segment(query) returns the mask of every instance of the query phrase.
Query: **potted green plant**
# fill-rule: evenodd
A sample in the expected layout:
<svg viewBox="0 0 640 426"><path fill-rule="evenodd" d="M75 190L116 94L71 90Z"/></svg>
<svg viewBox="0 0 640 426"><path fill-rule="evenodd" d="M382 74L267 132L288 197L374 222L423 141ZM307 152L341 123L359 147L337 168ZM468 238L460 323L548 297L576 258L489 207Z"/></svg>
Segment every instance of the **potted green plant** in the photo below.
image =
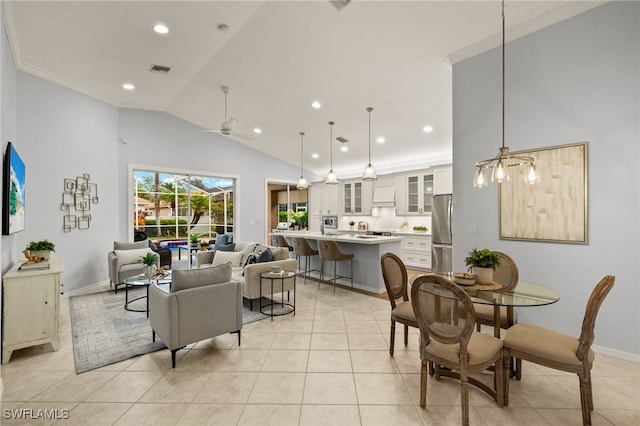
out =
<svg viewBox="0 0 640 426"><path fill-rule="evenodd" d="M49 259L50 255L50 252L55 252L55 244L45 239L45 240L36 241L32 241L26 246L25 250L29 251L30 254L36 256L46 259Z"/></svg>
<svg viewBox="0 0 640 426"><path fill-rule="evenodd" d="M426 233L428 230L429 229L425 226L414 226L413 229L416 232L421 232Z"/></svg>
<svg viewBox="0 0 640 426"><path fill-rule="evenodd" d="M190 242L192 247L197 247L199 244L199 239L205 235L206 234L198 233L194 233L190 235Z"/></svg>
<svg viewBox="0 0 640 426"><path fill-rule="evenodd" d="M352 230L353 230L355 226L355 221L351 220L349 223L351 231Z"/></svg>
<svg viewBox="0 0 640 426"><path fill-rule="evenodd" d="M496 267L500 266L500 258L496 252L494 252L487 248L481 249L474 248L474 249L470 251L468 255L465 259L465 263L469 268L470 272L476 275L476 281L480 284L490 284L493 280L493 273Z"/></svg>
<svg viewBox="0 0 640 426"><path fill-rule="evenodd" d="M158 255L152 252L148 252L143 256L141 256L141 261L144 265L143 270L144 275L149 276L153 275L157 267L156 263L158 259Z"/></svg>
<svg viewBox="0 0 640 426"><path fill-rule="evenodd" d="M207 251L209 249L210 245L211 244L207 241L201 241L200 243L200 247L201 251Z"/></svg>

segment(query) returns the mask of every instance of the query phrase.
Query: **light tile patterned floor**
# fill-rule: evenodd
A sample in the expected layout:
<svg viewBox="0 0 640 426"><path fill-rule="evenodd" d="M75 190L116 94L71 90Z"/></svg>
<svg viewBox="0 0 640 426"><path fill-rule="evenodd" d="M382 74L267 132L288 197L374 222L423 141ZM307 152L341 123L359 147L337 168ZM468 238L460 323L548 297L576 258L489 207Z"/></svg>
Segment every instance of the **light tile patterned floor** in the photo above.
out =
<svg viewBox="0 0 640 426"><path fill-rule="evenodd" d="M244 326L241 347L237 347L236 335L226 335L194 344L179 352L176 370L170 368L170 351L164 350L77 375L74 369L68 298L63 296L61 319L62 339L59 351L53 353L47 345L15 352L10 362L2 366L2 424L31 424L202 425L460 425L460 399L458 382L445 378L439 382L429 378L427 409L418 406L420 361L417 348L418 334L412 329L408 347L402 344L402 327L398 327L395 357L390 357L388 351L390 305L386 300L338 288L335 294L330 286L309 282L298 285L297 314L257 322ZM581 425L578 377L524 362L522 381L511 380L510 407L500 408L485 394L472 387L470 393L471 425ZM593 372L595 410L593 414L593 425L640 425L640 366L597 354ZM68 409L68 419L19 421L9 419L10 409L48 410L62 417Z"/></svg>

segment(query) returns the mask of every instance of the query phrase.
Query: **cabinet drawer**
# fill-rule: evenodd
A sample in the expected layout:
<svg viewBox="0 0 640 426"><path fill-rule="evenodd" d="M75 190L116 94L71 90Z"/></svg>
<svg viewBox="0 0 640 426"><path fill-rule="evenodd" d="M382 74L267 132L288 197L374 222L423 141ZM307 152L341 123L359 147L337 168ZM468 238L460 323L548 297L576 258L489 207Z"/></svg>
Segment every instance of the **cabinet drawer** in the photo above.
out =
<svg viewBox="0 0 640 426"><path fill-rule="evenodd" d="M430 252L431 250L431 237L405 237L402 241L401 246L403 250L417 250L422 251L422 250Z"/></svg>
<svg viewBox="0 0 640 426"><path fill-rule="evenodd" d="M402 259L406 266L411 266L429 269L431 268L431 253L422 251L407 251L403 250L401 255Z"/></svg>

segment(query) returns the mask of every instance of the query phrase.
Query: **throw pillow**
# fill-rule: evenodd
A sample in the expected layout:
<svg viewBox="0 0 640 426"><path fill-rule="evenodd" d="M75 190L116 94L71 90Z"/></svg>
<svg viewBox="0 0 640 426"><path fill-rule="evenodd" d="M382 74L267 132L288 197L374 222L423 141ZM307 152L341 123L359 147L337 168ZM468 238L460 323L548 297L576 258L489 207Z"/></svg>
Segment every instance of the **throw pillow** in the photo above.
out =
<svg viewBox="0 0 640 426"><path fill-rule="evenodd" d="M241 265L246 265L249 255L253 253L258 243L254 242L241 242L239 241L234 243L235 245L235 251L242 252L243 256L241 261Z"/></svg>
<svg viewBox="0 0 640 426"><path fill-rule="evenodd" d="M126 242L119 242L115 241L113 242L113 246L114 250L126 250L139 249L143 249L148 247L148 241L146 240L141 240L143 241L133 242L134 243Z"/></svg>
<svg viewBox="0 0 640 426"><path fill-rule="evenodd" d="M256 260L256 264L257 263L269 262L273 260L273 257L270 249L266 248L268 249L266 249L260 253Z"/></svg>
<svg viewBox="0 0 640 426"><path fill-rule="evenodd" d="M228 244L220 246L216 246L216 251L222 251L233 252L235 249L235 243L231 243L229 244Z"/></svg>
<svg viewBox="0 0 640 426"><path fill-rule="evenodd" d="M172 292L190 288L194 288L212 284L224 283L230 281L231 279L232 268L230 263L226 263L217 266L211 267L187 270L183 270L177 269L172 272Z"/></svg>
<svg viewBox="0 0 640 426"><path fill-rule="evenodd" d="M255 253L250 253L247 257L247 259L243 266L243 270L242 275L243 277L245 275L245 271L247 266L253 264L257 263L257 259L258 255Z"/></svg>
<svg viewBox="0 0 640 426"><path fill-rule="evenodd" d="M215 247L216 251L220 246L223 246L229 243L228 239L226 234L218 234L216 236L215 243Z"/></svg>
<svg viewBox="0 0 640 426"><path fill-rule="evenodd" d="M230 252L220 251L216 250L213 260L212 264L215 266L231 262L233 267L239 267L242 255L242 252Z"/></svg>
<svg viewBox="0 0 640 426"><path fill-rule="evenodd" d="M141 257L145 256L148 253L154 253L149 247L142 249L120 250L114 250L115 255L118 257L120 264L130 264L141 263Z"/></svg>

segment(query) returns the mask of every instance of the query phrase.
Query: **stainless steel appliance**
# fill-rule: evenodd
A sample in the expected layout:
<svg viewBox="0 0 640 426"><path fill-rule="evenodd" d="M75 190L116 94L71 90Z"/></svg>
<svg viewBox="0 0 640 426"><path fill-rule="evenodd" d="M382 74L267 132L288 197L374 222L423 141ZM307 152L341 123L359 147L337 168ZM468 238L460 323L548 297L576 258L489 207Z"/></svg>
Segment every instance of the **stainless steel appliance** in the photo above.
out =
<svg viewBox="0 0 640 426"><path fill-rule="evenodd" d="M321 234L328 234L337 233L338 225L338 216L322 216L321 227Z"/></svg>
<svg viewBox="0 0 640 426"><path fill-rule="evenodd" d="M451 224L452 218L452 194L445 194L443 195L436 195L433 197L432 218L432 272L452 272L452 228Z"/></svg>

